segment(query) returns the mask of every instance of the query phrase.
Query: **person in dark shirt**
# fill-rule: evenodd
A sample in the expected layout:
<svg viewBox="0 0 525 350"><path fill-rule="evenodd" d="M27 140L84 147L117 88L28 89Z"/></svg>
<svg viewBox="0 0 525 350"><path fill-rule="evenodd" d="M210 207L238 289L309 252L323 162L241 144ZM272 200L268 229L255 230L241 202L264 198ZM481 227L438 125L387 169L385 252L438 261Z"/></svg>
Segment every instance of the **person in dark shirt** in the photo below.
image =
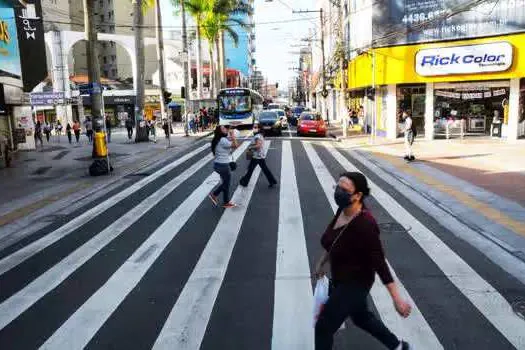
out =
<svg viewBox="0 0 525 350"><path fill-rule="evenodd" d="M339 180L334 195L335 202L340 207L320 240L325 252L316 267L315 277L320 278L325 274L324 267L326 262L330 261L332 283L333 287L328 300L318 318L315 328L315 350L327 350L332 348L334 334L340 327L346 318L350 317L354 324L372 335L389 349L397 349L404 350L410 348L408 343L400 340L368 309L367 298L369 294L377 273L391 295L396 311L403 317L408 317L412 307L401 298L385 258L383 249L379 236L379 228L374 218L363 203L364 198L368 196L370 192L365 175L355 172L350 172L342 175Z"/></svg>

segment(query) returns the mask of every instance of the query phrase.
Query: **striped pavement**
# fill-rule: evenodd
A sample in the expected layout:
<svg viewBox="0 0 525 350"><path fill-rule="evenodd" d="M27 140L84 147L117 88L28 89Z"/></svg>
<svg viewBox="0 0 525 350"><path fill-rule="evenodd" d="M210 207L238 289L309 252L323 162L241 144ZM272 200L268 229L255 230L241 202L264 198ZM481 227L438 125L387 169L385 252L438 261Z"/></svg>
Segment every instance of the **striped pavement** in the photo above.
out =
<svg viewBox="0 0 525 350"><path fill-rule="evenodd" d="M410 342L415 349L525 349L525 321L515 310L525 306L525 287L513 273L525 268L519 259L512 260L515 269L499 266L498 261L510 261L506 251L491 249L490 254L464 240L451 228L441 224L427 208L421 207L405 193L373 171L373 167L333 143L322 140L279 138L266 141L268 152L267 163L279 182L278 188L268 188L268 182L258 168L246 188L237 185L247 164L243 155L249 144L245 142L233 153L240 167L233 174L231 193L238 208L225 210L213 206L206 196L220 180L214 171L208 144L199 144L148 176L134 181L117 193L87 207L60 227L51 225L17 243L0 249L0 349L252 349L297 350L314 349L314 331L312 323L313 290L310 275L322 251L319 241L336 208L332 193L339 174L345 171L363 171L369 179L372 195L366 202L379 224L388 262L404 297L414 306L408 319L398 317L386 290L377 279L370 293L370 306L396 335ZM335 349L382 349L378 342L352 325L349 319L336 335Z"/></svg>

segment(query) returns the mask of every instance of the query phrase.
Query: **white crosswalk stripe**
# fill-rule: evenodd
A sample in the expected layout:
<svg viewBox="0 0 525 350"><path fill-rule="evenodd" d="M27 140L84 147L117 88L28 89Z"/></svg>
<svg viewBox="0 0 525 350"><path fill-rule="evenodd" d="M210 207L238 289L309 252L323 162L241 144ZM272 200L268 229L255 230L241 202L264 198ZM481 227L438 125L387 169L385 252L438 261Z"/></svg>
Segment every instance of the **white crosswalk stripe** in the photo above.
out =
<svg viewBox="0 0 525 350"><path fill-rule="evenodd" d="M105 326L121 319L116 316L141 302L133 299L135 291L144 287L150 273L161 269L158 263L177 242L181 249L192 243L183 239L188 229L200 234L193 218L205 208L204 200L219 180L219 176L205 168L213 158L209 153L201 158L200 153L208 148L208 144L196 148L172 163L96 206L59 228L0 259L0 348L80 349L85 348L120 348L118 342L111 342L115 328ZM229 305L229 300L221 298L234 286L249 291L253 283L260 283L268 298L259 302L267 304L268 315L251 314L244 320L263 318L268 324L268 330L253 329L254 335L264 331L265 339L258 339L259 349L288 350L314 349L314 328L312 324L312 308L313 298L310 270L313 252L309 251L313 244L318 246L320 234L310 218L327 221L326 217L316 217L315 206L304 205L306 201L321 201L330 203L324 214L337 210L333 195L337 175L334 171L335 167L358 171L344 152L335 148L334 144L323 141L286 139L265 142L272 164L280 163L279 186L278 191L259 192L260 186L267 184L260 178L261 168L256 169L248 186L236 188L231 199L240 206L225 211L210 222L194 262L188 265L186 281L176 273L181 292L164 290L174 297L159 304L164 309L153 327L144 327L150 349L208 349L214 340L207 337L223 335L209 327L235 327L235 314L246 310L232 310L231 319L215 311ZM495 289L491 280L475 270L479 265L467 263L453 245L447 246L420 218L416 218L383 188L369 180L373 196L378 204L374 208L391 216L409 232L401 239L414 241L422 251L421 255L451 282L453 296L464 302L466 310L474 310L475 316L464 315L465 310L446 310L467 317L457 327L473 332L469 317L483 320L478 339L469 340L481 348L486 341L501 342L501 348L525 349L525 321L515 315L507 299L508 291ZM419 300L421 289L414 291L413 274L419 272L417 264L408 268L399 268L399 252L387 248L389 260L399 271L392 271L401 292L414 307L409 319L402 319L396 312L388 293L378 278L369 294L383 321L398 337L409 340L414 349L439 350L461 338L461 334L446 334L455 325L447 325L428 312L428 300ZM266 218L257 217L261 229L253 234L242 224L255 218L249 205L263 197L264 203L258 210L264 211L268 202L278 206L270 217L277 229L265 244L275 255L262 262L273 274L256 277L247 287L227 274L240 246L248 244L251 249L258 249L257 236L263 234L267 224ZM136 246L108 267L107 278L93 284L83 266L98 259L101 252L112 254L108 246L132 235L134 229L164 202L196 176L206 179L189 192L188 196L160 223L144 234ZM110 213L123 200L187 161L192 162L176 176L165 183L155 183L141 202L118 217L113 218L103 230L94 234L84 243L76 243L62 258L43 269L31 271L49 251L49 247L96 218ZM40 308L57 288L76 288L67 283L71 276L91 284L91 292L55 315L37 313L54 307ZM14 280L15 289L10 286L10 279L18 270L28 274L26 283ZM52 319L53 327L45 327L37 336L31 333L40 331L39 322L45 323L48 317ZM353 334L352 325L337 333L337 337L345 338ZM236 159L242 156L248 145L247 141L233 154ZM148 323L143 307L134 322ZM525 287L517 281L511 287L525 293ZM239 170L233 175L235 184L244 164L239 161ZM439 291L428 291L428 298L440 297ZM139 333L125 335L135 339L143 336ZM35 341L23 343L26 337ZM360 348L371 348L370 342Z"/></svg>
<svg viewBox="0 0 525 350"><path fill-rule="evenodd" d="M261 169L257 168L252 175L249 185L246 189L238 187L231 200L239 206L224 213L201 256L185 287L181 293L164 326L153 348L157 350L166 349L199 349L216 299L220 288L250 200ZM270 142L265 143L265 153L268 149Z"/></svg>

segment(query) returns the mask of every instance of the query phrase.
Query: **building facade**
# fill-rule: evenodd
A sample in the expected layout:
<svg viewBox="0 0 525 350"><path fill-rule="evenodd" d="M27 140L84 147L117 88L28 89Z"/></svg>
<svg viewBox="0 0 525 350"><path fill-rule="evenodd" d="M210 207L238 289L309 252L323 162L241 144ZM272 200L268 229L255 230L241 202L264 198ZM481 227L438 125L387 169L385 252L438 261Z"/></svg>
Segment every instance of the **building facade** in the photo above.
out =
<svg viewBox="0 0 525 350"><path fill-rule="evenodd" d="M250 27L248 28L244 28L235 23L231 24L238 36L238 42L236 46L232 38L226 35L225 40L225 49L226 67L240 71L242 76L241 81L241 86L248 87L250 82L250 78L253 74L255 70L254 68L256 63L254 56L256 47L255 46L255 34L253 18L253 10L251 15L237 15L236 18L242 21ZM251 6L252 10L254 9L253 0L246 0L246 3Z"/></svg>
<svg viewBox="0 0 525 350"><path fill-rule="evenodd" d="M525 137L525 44L525 2L505 0L486 1L481 5L457 8L446 8L444 3L439 1L407 1L403 2L350 0L346 4L348 10L345 23L349 63L346 77L348 85L346 93L348 107L355 109L362 107L364 111L363 122L367 131L393 139L401 135L402 121L399 116L403 111L411 114L419 135L424 135L425 139L482 136L501 137L510 141Z"/></svg>

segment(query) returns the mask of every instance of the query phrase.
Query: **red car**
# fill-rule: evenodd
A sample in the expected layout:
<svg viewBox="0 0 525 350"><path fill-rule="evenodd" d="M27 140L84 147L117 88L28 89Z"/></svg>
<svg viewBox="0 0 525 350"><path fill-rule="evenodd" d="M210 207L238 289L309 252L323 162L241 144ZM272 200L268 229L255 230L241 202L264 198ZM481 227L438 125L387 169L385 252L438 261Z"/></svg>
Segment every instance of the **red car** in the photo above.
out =
<svg viewBox="0 0 525 350"><path fill-rule="evenodd" d="M326 137L327 131L325 121L321 118L320 114L313 112L303 112L300 116L297 127L297 136L312 135Z"/></svg>

